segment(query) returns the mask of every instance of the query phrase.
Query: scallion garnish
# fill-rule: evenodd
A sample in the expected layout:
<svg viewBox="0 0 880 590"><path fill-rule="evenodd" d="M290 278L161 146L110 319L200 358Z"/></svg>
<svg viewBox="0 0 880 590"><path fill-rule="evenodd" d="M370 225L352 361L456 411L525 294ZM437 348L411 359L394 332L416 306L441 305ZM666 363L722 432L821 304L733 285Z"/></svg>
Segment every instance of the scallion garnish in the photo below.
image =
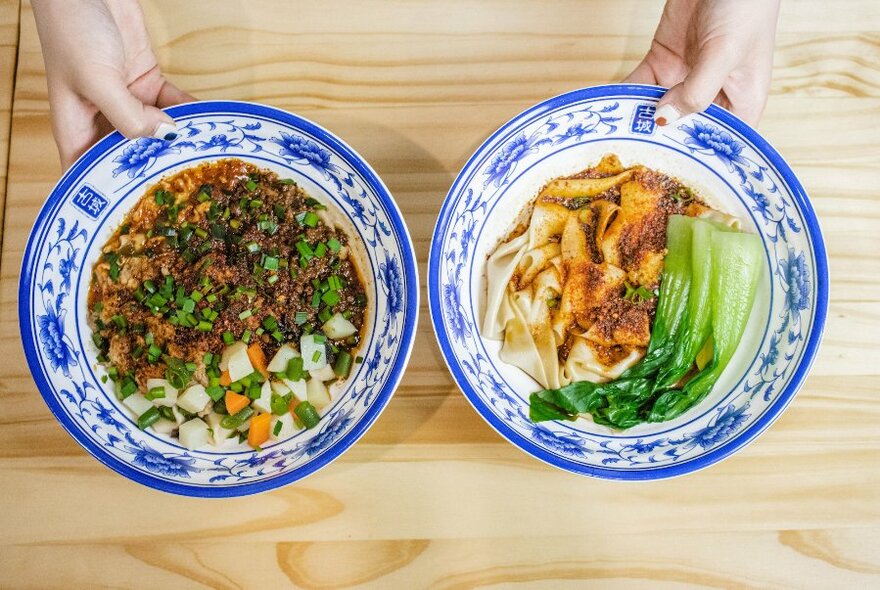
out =
<svg viewBox="0 0 880 590"><path fill-rule="evenodd" d="M155 423L161 416L158 407L152 407L139 416L137 422L138 427L143 430Z"/></svg>

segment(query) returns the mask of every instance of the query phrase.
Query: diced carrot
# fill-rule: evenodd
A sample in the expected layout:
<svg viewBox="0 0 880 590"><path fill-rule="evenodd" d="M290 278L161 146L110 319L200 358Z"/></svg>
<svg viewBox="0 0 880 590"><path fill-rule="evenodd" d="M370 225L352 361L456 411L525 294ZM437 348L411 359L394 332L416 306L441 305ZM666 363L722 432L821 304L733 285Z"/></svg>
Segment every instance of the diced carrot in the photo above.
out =
<svg viewBox="0 0 880 590"><path fill-rule="evenodd" d="M250 401L248 397L232 391L227 391L225 395L225 403L227 411L230 415L234 415L249 405Z"/></svg>
<svg viewBox="0 0 880 590"><path fill-rule="evenodd" d="M250 420L248 435L248 444L253 447L258 447L269 439L271 414L264 413L253 416Z"/></svg>
<svg viewBox="0 0 880 590"><path fill-rule="evenodd" d="M219 384L224 387L228 387L231 383L231 378L230 374L228 370L224 370L221 374L219 381Z"/></svg>
<svg viewBox="0 0 880 590"><path fill-rule="evenodd" d="M249 345L247 350L248 356L252 364L264 377L268 377L267 363L265 355L260 345L256 340Z"/></svg>

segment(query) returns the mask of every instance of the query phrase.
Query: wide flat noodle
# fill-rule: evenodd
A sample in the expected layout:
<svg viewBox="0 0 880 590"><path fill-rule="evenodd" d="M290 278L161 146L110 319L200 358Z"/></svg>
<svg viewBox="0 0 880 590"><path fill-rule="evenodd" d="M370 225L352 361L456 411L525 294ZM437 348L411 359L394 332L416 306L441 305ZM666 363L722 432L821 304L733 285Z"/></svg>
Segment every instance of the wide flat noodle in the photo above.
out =
<svg viewBox="0 0 880 590"><path fill-rule="evenodd" d="M569 177L551 180L541 189L530 210L528 228L498 247L487 261L487 301L482 335L502 341L501 359L522 368L545 388L557 388L574 381L600 382L615 378L642 357L649 342L656 297L666 252L666 222L671 213L710 218L715 223L736 223L735 218L710 209L693 192L668 176L638 165L625 169L615 155L608 155L597 165ZM642 294L637 300L626 295L637 290Z"/></svg>
<svg viewBox="0 0 880 590"><path fill-rule="evenodd" d="M499 246L488 260L487 265L487 300L483 328L483 333L486 337L498 340L502 338L506 323L510 318L511 311L507 299L508 285L520 259L523 255L525 246L528 242L528 235L524 233Z"/></svg>
<svg viewBox="0 0 880 590"><path fill-rule="evenodd" d="M599 360L588 340L584 338L577 338L572 346L563 368L563 379L569 382L585 381L598 382L604 382L617 378L627 369L639 361L644 352L634 348L621 360L610 367Z"/></svg>

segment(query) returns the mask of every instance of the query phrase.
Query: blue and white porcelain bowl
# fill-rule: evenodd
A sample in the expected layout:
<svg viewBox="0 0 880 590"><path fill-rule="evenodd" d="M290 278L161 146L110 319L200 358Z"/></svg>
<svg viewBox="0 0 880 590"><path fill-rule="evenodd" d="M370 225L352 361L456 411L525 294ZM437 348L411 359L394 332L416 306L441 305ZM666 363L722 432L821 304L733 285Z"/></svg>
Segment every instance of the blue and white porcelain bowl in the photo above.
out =
<svg viewBox="0 0 880 590"><path fill-rule="evenodd" d="M551 465L583 475L626 480L658 479L688 473L712 464L742 448L778 418L802 383L816 354L828 306L828 271L822 236L813 209L800 183L780 155L756 131L716 105L665 128L653 124L654 109L664 89L638 85L608 85L576 91L546 101L525 111L499 129L473 155L455 181L445 201L435 229L429 263L429 295L432 320L446 362L463 393L490 425L516 446ZM712 205L742 218L745 230L759 234L766 250L765 265L749 326L736 355L706 400L674 421L618 431L583 420L534 424L528 418L528 395L541 388L521 370L498 359L500 343L482 338L480 330L486 286L485 267L487 256L511 229L514 218L547 180L594 165L606 153L617 153L624 166L640 163L666 173L697 189Z"/></svg>
<svg viewBox="0 0 880 590"><path fill-rule="evenodd" d="M40 213L28 241L20 278L19 311L22 340L31 372L44 399L63 427L90 453L107 466L133 480L164 491L195 496L222 497L255 493L291 483L325 466L351 446L367 430L388 403L408 362L417 323L419 289L414 251L405 223L387 188L362 157L330 132L300 117L266 106L240 102L210 101L172 107L166 111L178 122L179 136L171 140L144 138L130 141L113 132L85 154L58 183ZM360 266L370 299L367 335L359 353L365 358L335 397L317 428L303 431L258 453L243 445L219 452L210 450L189 451L167 437L139 429L101 378L105 373L97 363L86 319L86 300L92 268L104 243L151 184L184 168L223 157L235 157L294 179L308 192L325 202L330 201L347 217L367 248Z"/></svg>

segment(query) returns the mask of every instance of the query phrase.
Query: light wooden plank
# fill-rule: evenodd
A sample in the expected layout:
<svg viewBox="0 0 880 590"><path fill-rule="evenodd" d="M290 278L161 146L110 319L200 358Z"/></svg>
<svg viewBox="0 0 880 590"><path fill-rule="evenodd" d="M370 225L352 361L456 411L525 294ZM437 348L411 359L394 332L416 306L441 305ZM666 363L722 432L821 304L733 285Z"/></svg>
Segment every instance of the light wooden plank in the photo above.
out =
<svg viewBox="0 0 880 590"><path fill-rule="evenodd" d="M19 0L0 0L0 244L2 244L4 209L6 193L11 118L13 98L13 89L15 77L18 39Z"/></svg>
<svg viewBox="0 0 880 590"><path fill-rule="evenodd" d="M33 547L13 547L3 560L15 574L12 582L38 578L43 585L77 587L155 587L235 589L245 587L281 588L292 584L300 588L427 588L441 590L499 587L516 584L516 588L638 588L718 587L729 588L791 588L793 577L805 580L799 588L824 588L823 580L834 579L849 588L873 586L880 571L877 556L868 549L879 541L876 531L868 529L726 533L669 534L663 544L647 534L621 535L586 531L580 535L519 539L496 537L463 540L407 539L363 541L325 541L250 542L235 547L237 559L229 560L230 543L130 543L115 545L68 544ZM40 567L45 563L78 563L78 567L65 571ZM100 564L91 558L100 551Z"/></svg>
<svg viewBox="0 0 880 590"><path fill-rule="evenodd" d="M437 587L697 587L865 587L880 584L880 430L880 371L876 358L880 345L880 149L873 124L880 114L880 10L872 0L846 0L830 10L827 0L784 1L771 95L760 129L798 172L820 217L830 257L832 303L825 340L811 375L785 415L754 444L721 464L686 478L634 486L581 478L550 468L514 449L478 417L456 388L439 354L424 302L412 362L392 403L363 440L337 462L302 483L255 498L206 502L153 492L115 475L85 454L50 416L26 370L16 323L18 268L29 228L59 173L49 127L44 70L28 1L22 8L0 288L0 491L14 508L0 514L0 569L13 587L153 586L186 587ZM143 0L160 61L171 79L200 97L258 100L297 112L339 133L372 163L398 199L412 233L423 278L436 213L450 184L470 153L500 124L540 99L581 86L618 80L632 68L648 45L662 2L568 0L549 3L453 0L445 3L391 1L306 3ZM2 10L13 3L0 0L0 39L9 38Z"/></svg>

